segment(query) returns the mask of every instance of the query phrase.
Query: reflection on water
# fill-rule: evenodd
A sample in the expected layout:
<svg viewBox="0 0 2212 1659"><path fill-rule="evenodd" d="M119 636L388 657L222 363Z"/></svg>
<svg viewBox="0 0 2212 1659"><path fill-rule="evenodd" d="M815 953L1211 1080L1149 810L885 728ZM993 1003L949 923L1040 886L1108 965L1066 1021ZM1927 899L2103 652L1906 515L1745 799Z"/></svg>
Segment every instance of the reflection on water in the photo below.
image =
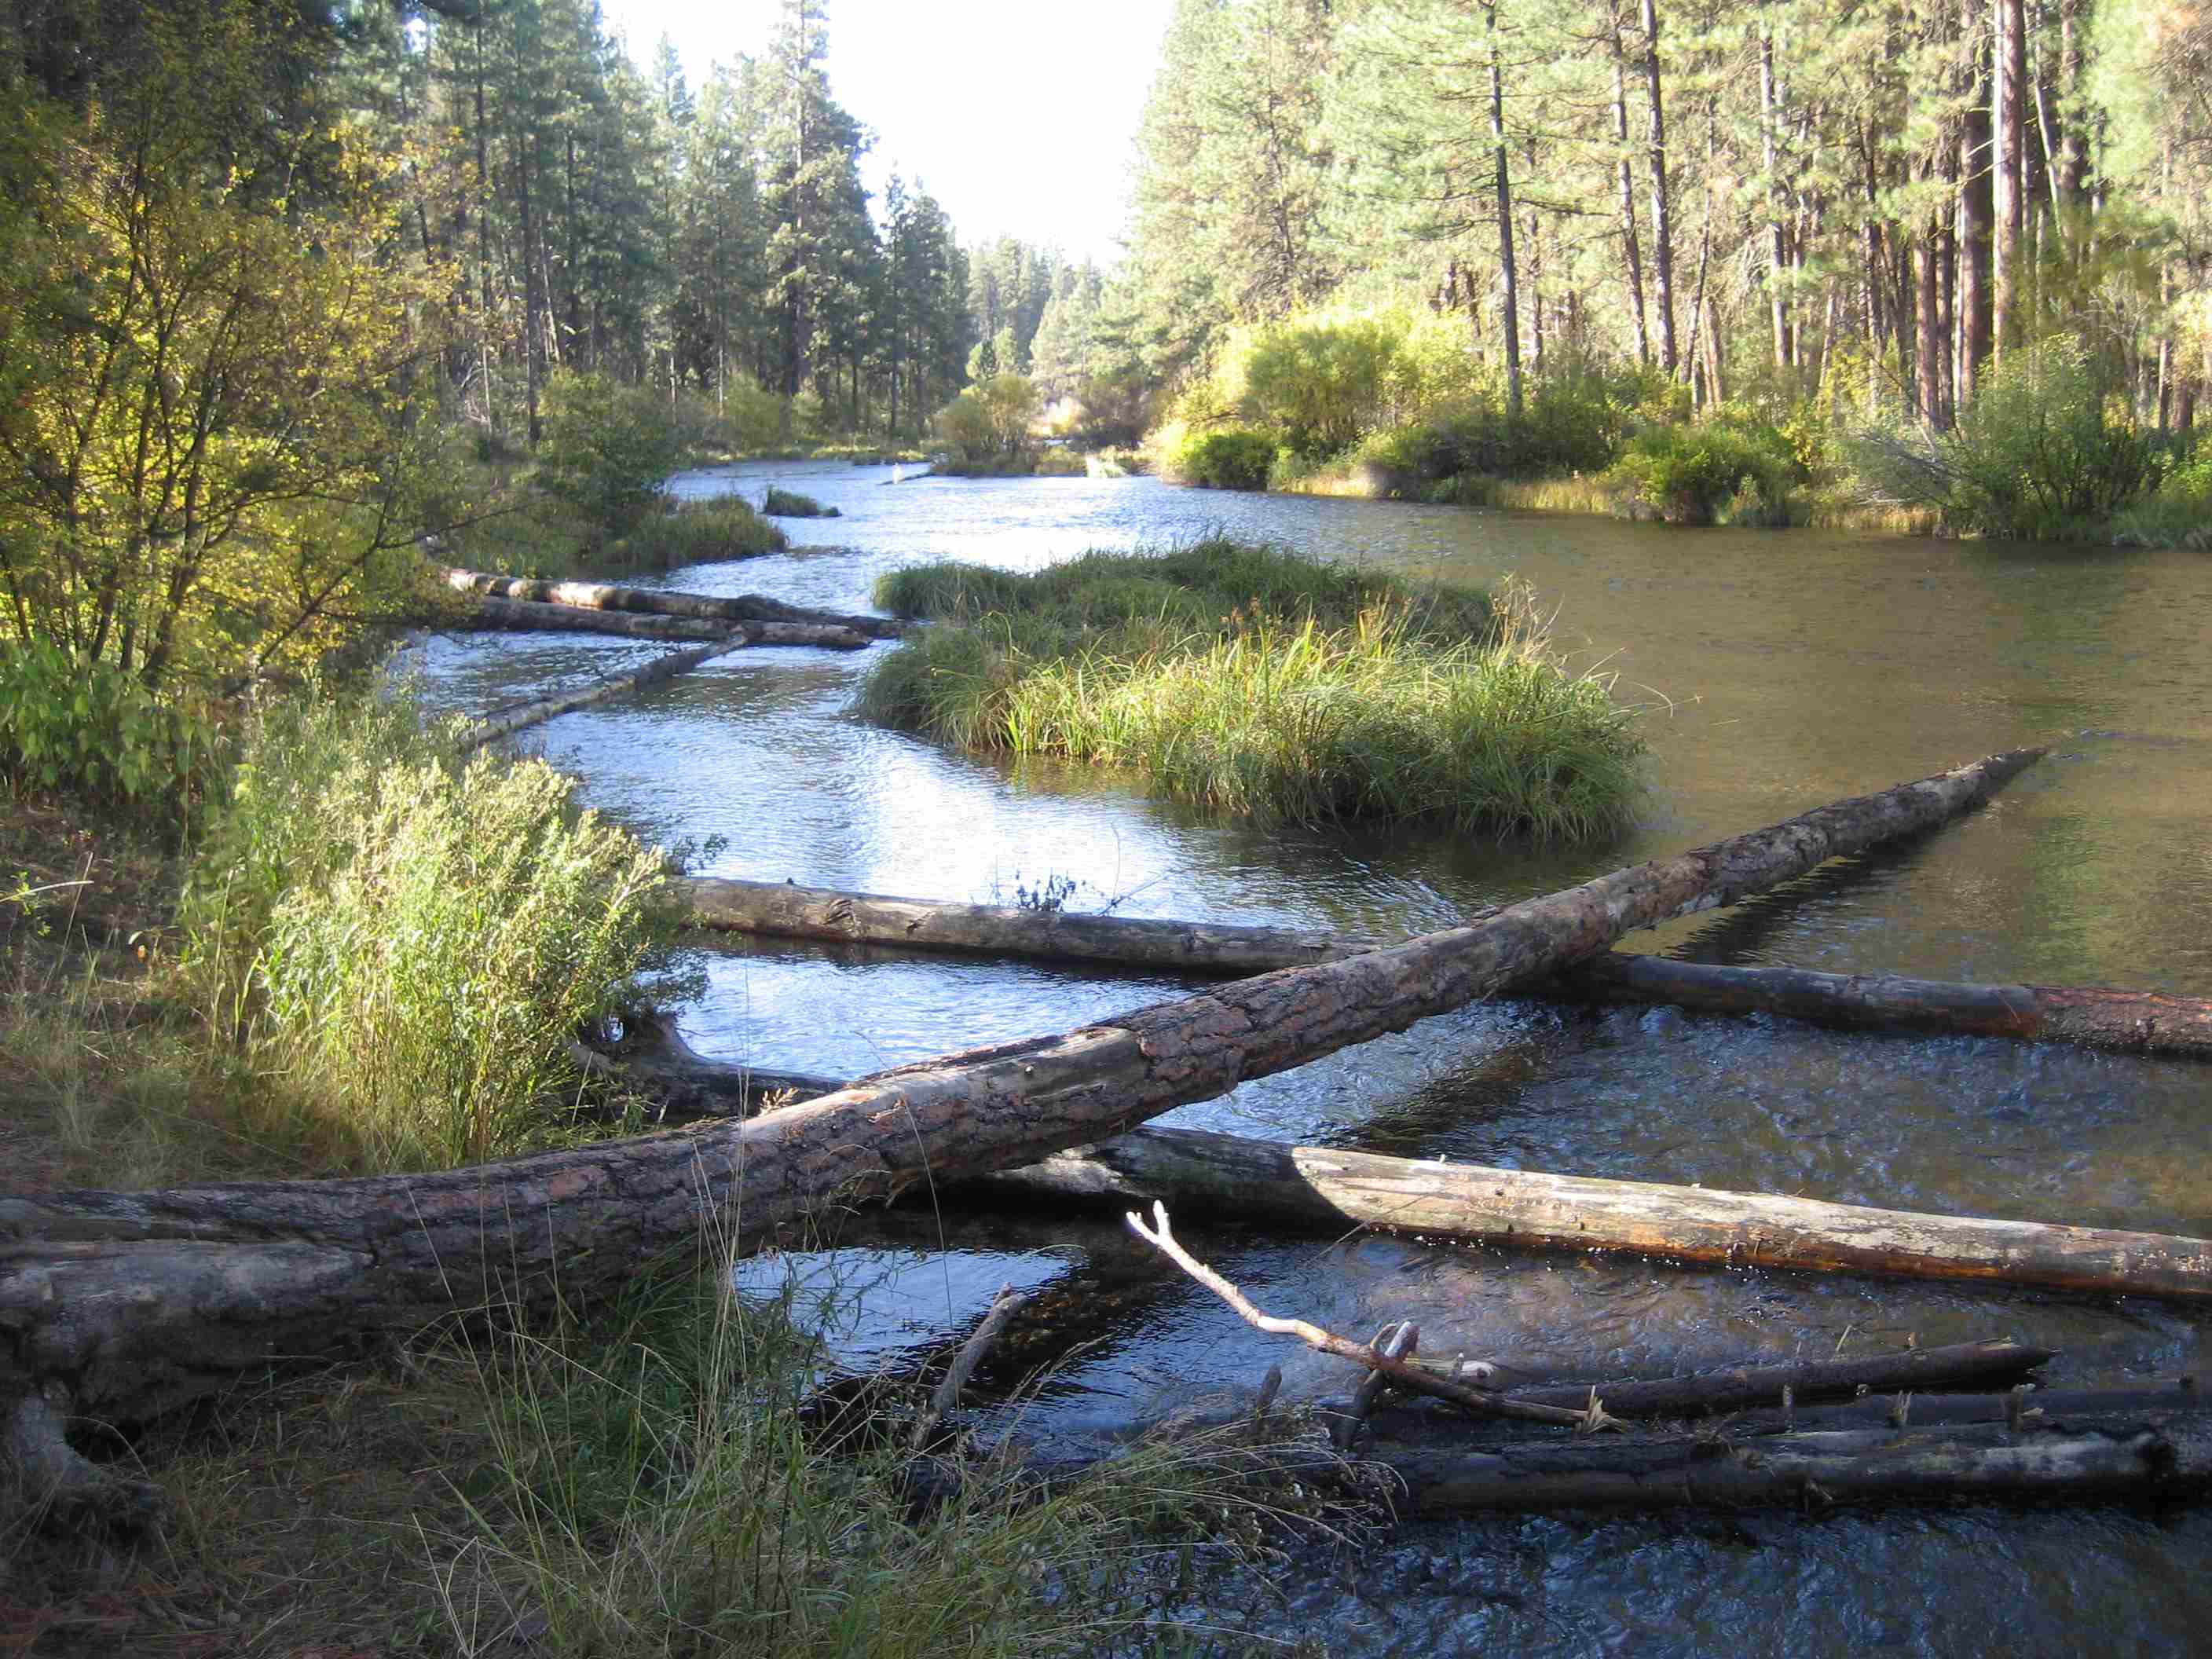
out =
<svg viewBox="0 0 2212 1659"><path fill-rule="evenodd" d="M630 701L560 718L530 739L586 780L587 799L664 841L708 841L714 872L957 899L1003 899L1049 875L1076 879L1079 907L1401 935L2017 743L2051 742L2054 753L1966 822L1634 942L1698 958L1959 978L2112 983L2212 994L2212 562L2197 555L2034 550L1813 533L1700 532L1385 504L1177 491L1149 480L888 481L890 470L804 463L686 476L684 494L792 485L843 509L840 520L793 522L793 555L682 571L669 585L858 610L878 574L920 558L959 557L1025 569L1091 548L1165 544L1222 529L1431 578L1524 578L1558 614L1558 644L1649 708L1651 793L1636 833L1612 848L1543 852L1430 835L1261 834L1147 799L1130 778L955 757L842 716L870 653L744 652ZM2212 1233L2204 1068L1976 1040L1837 1035L1779 1021L1552 1007L1508 1000L1462 1012L1176 1114L1176 1121L1538 1169L1723 1185L1910 1207ZM1419 1530L1347 1587L1329 1571L1238 1615L1285 1637L1326 1625L1331 1650L1707 1653L1976 1651L2008 1624L2025 1650L2178 1650L2212 1608L2197 1569L2212 1529L2203 1519L1960 1510L1826 1519L1503 1521ZM1426 1352L1480 1353L1537 1373L1659 1371L1857 1346L2007 1335L2063 1350L2053 1381L2106 1383L2198 1365L2204 1321L2172 1309L1820 1276L1678 1270L1621 1258L1517 1257L1389 1239L1281 1240L1193 1215L1177 1225L1263 1304L1364 1336L1388 1317L1416 1318ZM1340 1369L1249 1330L1105 1223L947 1216L915 1236L799 1261L818 1281L885 1285L830 1322L858 1366L965 1327L1002 1281L1045 1288L1011 1352L1059 1368L1028 1421L1054 1433L1099 1432L1282 1364L1292 1395L1340 1389ZM781 1068L849 1074L975 1042L1061 1029L1174 994L1176 984L1029 965L756 944L711 954L707 998L682 1024L705 1051ZM486 635L425 648L436 696L467 709L632 665L655 648L611 641Z"/></svg>

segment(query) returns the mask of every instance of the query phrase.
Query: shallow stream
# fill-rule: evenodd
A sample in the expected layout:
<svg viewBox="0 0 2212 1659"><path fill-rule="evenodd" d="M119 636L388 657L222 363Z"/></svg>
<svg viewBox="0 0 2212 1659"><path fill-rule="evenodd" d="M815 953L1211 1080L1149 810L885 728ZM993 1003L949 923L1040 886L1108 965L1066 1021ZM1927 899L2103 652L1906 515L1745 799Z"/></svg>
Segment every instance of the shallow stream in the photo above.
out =
<svg viewBox="0 0 2212 1659"><path fill-rule="evenodd" d="M708 873L996 902L1072 878L1071 908L1401 935L2026 742L2054 748L1983 811L1910 845L1832 865L1779 893L1628 942L1700 960L1991 981L2108 984L2212 996L2212 561L2201 554L2059 550L1802 532L1698 531L1386 503L1182 491L1151 480L897 481L890 468L782 463L682 476L684 495L794 488L843 509L841 519L789 521L791 555L682 570L667 586L862 610L877 574L931 556L1030 568L1095 547L1162 546L1218 529L1421 576L1527 582L1554 621L1554 644L1645 708L1651 793L1632 837L1565 854L1420 835L1260 834L1147 798L1130 777L985 763L854 723L842 713L875 653L744 652L622 702L562 717L530 738L600 805L665 842L713 841ZM1465 1010L1162 1121L1413 1156L1772 1192L1935 1211L2212 1234L2212 1069L1984 1040L1844 1035L1773 1019L1565 1009L1509 1000ZM1510 1518L1412 1528L1352 1577L1298 1575L1215 1616L1341 1654L1911 1654L2193 1652L2212 1626L2212 1516L1963 1507L1802 1517ZM2047 1381L2097 1386L2197 1370L2209 1318L2162 1305L1827 1276L1675 1269L1626 1258L1521 1256L1380 1237L1317 1242L1214 1226L1190 1214L1176 1231L1261 1304L1364 1338L1388 1318L1416 1319L1425 1352L1482 1354L1547 1376L1667 1373L1751 1359L2005 1335L2063 1351ZM863 1369L965 1330L1003 1281L1043 1290L998 1370L1059 1361L1026 1425L1057 1436L1108 1432L1209 1393L1247 1390L1275 1363L1292 1398L1342 1392L1343 1366L1254 1332L1107 1222L945 1217L884 1241L787 1261L824 1288L845 1361ZM709 994L681 1023L702 1051L771 1068L848 1075L981 1042L1060 1030L1174 994L1181 984L1055 968L758 942L708 957ZM434 696L472 711L666 648L577 635L466 636L422 647Z"/></svg>

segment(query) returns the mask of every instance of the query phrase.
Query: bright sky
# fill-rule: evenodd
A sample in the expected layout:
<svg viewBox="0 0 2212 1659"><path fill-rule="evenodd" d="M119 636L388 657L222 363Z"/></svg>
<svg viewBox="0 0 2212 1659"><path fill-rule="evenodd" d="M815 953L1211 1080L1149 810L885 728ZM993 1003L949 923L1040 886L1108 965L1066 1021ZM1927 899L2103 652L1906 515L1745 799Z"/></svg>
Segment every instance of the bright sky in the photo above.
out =
<svg viewBox="0 0 2212 1659"><path fill-rule="evenodd" d="M1047 0L829 0L830 50L824 67L839 104L878 135L864 173L877 198L891 171L923 183L950 213L962 243L973 246L1002 233L1105 263L1116 258L1125 214L1132 143L1174 0L1127 0L1105 9ZM695 89L714 63L763 51L778 9L776 0L601 0L607 29L626 37L632 58L644 67L664 32L676 43Z"/></svg>

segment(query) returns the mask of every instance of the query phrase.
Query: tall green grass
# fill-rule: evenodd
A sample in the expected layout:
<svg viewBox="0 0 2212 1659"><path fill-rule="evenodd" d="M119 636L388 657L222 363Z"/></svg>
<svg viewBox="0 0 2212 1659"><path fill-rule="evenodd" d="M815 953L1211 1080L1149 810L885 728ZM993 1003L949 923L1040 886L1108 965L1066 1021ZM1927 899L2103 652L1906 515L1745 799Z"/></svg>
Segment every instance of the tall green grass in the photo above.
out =
<svg viewBox="0 0 2212 1659"><path fill-rule="evenodd" d="M1501 617L1480 595L1451 592L1416 597L1388 580L1273 552L1216 542L1156 560L1097 555L1030 577L945 565L896 574L878 586L879 604L947 619L919 632L878 665L861 692L864 716L971 750L1056 756L1143 769L1168 794L1262 823L1433 820L1462 830L1557 841L1600 837L1626 826L1640 792L1632 712L1613 702L1609 678L1564 669L1528 609ZM1242 586L1254 596L1219 611L1220 595Z"/></svg>
<svg viewBox="0 0 2212 1659"><path fill-rule="evenodd" d="M743 559L787 550L788 537L740 498L728 495L669 501L642 517L618 540L609 544L605 554L610 562L632 568L670 570L694 563Z"/></svg>
<svg viewBox="0 0 2212 1659"><path fill-rule="evenodd" d="M920 1502L896 1420L870 1413L841 1421L816 1393L825 1360L790 1300L760 1307L733 1299L725 1262L699 1273L651 1279L586 1334L522 1334L479 1354L481 1382L495 1413L493 1456L457 1477L477 1523L477 1544L511 1601L537 1611L546 1650L586 1658L656 1659L663 1656L1005 1659L1155 1649L1145 1638L1174 1595L1194 1543L1259 1536L1261 1521L1316 1510L1313 1490L1255 1478L1267 1451L1224 1438L1147 1444L1098 1472L1038 1486L1001 1461L969 1461L950 1488ZM472 1607L456 1605L449 1621L464 1652L489 1636Z"/></svg>
<svg viewBox="0 0 2212 1659"><path fill-rule="evenodd" d="M262 1127L349 1167L432 1168L503 1156L565 1134L584 1086L569 1048L584 1024L649 997L640 979L659 970L665 927L656 898L667 874L660 854L573 802L574 782L538 761L457 757L449 728L425 723L404 698L280 706L258 716L244 744L235 787L195 859L179 915L185 972L212 1029L252 1074Z"/></svg>

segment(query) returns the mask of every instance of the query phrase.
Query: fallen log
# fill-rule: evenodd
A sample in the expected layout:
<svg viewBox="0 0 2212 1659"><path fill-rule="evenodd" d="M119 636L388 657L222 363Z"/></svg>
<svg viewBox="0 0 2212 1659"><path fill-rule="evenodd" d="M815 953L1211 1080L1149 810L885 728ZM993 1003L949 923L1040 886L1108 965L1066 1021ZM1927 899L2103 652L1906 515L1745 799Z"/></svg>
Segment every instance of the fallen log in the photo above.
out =
<svg viewBox="0 0 2212 1659"><path fill-rule="evenodd" d="M1376 942L1282 928L1124 918L1101 915L924 900L759 881L692 877L672 884L672 893L692 927L840 943L868 943L918 949L1093 962L1172 972L1243 976L1336 960L1381 948Z"/></svg>
<svg viewBox="0 0 2212 1659"><path fill-rule="evenodd" d="M641 613L721 622L773 622L841 627L872 638L894 638L902 634L903 624L895 619L840 613L792 605L758 595L713 596L585 581L520 578L447 567L442 573L450 587L481 596L595 611Z"/></svg>
<svg viewBox="0 0 2212 1659"><path fill-rule="evenodd" d="M2002 1421L1899 1431L1885 1427L1784 1432L1743 1438L1530 1442L1466 1452L1381 1445L1367 1453L1404 1483L1404 1507L1426 1515L1490 1510L1719 1508L1782 1505L1813 1511L1870 1502L1981 1499L2124 1499L2160 1501L2201 1496L2212 1484L2212 1421L2192 1413L2079 1432L2017 1431Z"/></svg>
<svg viewBox="0 0 2212 1659"><path fill-rule="evenodd" d="M479 627L520 630L587 632L658 640L725 641L741 633L740 644L813 647L840 649L863 649L871 638L842 623L777 621L738 624L683 617L606 611L496 598L480 599L469 621Z"/></svg>
<svg viewBox="0 0 2212 1659"><path fill-rule="evenodd" d="M840 1202L891 1197L911 1186L1030 1161L1449 1010L1601 950L1630 929L1729 902L1841 854L1943 822L1983 799L2041 753L2019 750L1508 908L1484 921L1355 957L1242 981L1062 1033L971 1050L890 1071L814 1101L753 1117L446 1171L324 1182L229 1182L142 1193L78 1192L0 1196L0 1407L26 1434L66 1418L139 1420L284 1363L338 1355L459 1314L579 1303L679 1245L743 1250Z"/></svg>
<svg viewBox="0 0 2212 1659"><path fill-rule="evenodd" d="M1608 951L1537 982L1514 982L1516 994L1577 1001L1674 1004L1699 1011L1738 1013L1764 1012L1844 1029L1899 1028L2043 1041L2145 1054L2212 1055L2212 1000L2112 989L1941 982L1886 975L1838 975L1787 968L1723 967ZM676 884L675 895L691 927L823 941L1093 963L1171 973L1249 975L1363 954L1384 947L1380 940L1263 926L1130 918L928 900L757 881L695 877Z"/></svg>
<svg viewBox="0 0 2212 1659"><path fill-rule="evenodd" d="M1946 1033L2067 1042L2094 1048L2148 1054L2212 1056L2212 1000L2154 992L2027 985L1983 985L1913 980L1893 975L1838 975L1790 968L1730 968L1609 951L1589 959L1541 984L1521 988L1535 994L1623 1003L1670 1003L1697 1010L1734 1013L1767 1012L1844 1028L1905 1028Z"/></svg>
<svg viewBox="0 0 2212 1659"><path fill-rule="evenodd" d="M514 705L493 710L470 724L457 746L465 751L531 727L562 714L669 679L750 642L740 631L717 642L664 655L634 672L602 680L574 693Z"/></svg>
<svg viewBox="0 0 2212 1659"><path fill-rule="evenodd" d="M2212 1295L2212 1241L2160 1234L1886 1210L1804 1199L1400 1158L1343 1149L1297 1146L1197 1130L1151 1129L1054 1154L1035 1164L962 1178L963 1186L999 1197L1113 1206L1158 1201L1208 1214L1287 1224L1334 1233L1355 1224L1522 1249L1626 1251L1673 1261L1784 1269L1838 1270L2190 1300Z"/></svg>

